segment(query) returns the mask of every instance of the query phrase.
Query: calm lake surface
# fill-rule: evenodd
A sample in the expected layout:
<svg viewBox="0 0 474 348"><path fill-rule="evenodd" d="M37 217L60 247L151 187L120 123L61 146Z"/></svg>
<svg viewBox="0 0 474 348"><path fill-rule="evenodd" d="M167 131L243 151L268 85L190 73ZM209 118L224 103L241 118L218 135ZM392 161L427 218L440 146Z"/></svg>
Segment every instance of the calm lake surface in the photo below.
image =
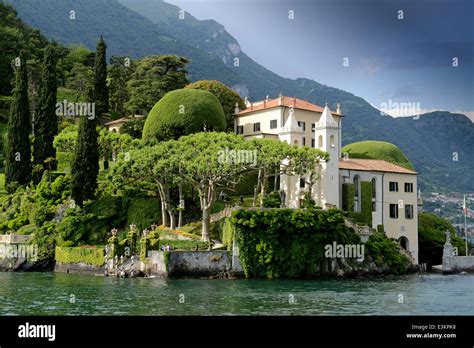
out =
<svg viewBox="0 0 474 348"><path fill-rule="evenodd" d="M51 273L0 273L0 315L375 315L474 315L474 275L446 275L425 273L399 277L391 277L372 280L362 279L311 280L217 280L140 278L132 279ZM403 295L403 303L399 303L400 295Z"/></svg>

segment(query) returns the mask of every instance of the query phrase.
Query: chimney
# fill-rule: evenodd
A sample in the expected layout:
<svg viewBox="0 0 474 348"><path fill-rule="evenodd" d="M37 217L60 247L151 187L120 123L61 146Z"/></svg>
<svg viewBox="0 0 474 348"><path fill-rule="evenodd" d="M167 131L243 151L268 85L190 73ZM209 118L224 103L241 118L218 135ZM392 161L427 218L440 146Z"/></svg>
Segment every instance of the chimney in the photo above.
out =
<svg viewBox="0 0 474 348"><path fill-rule="evenodd" d="M336 113L340 115L341 115L340 103L337 103Z"/></svg>
<svg viewBox="0 0 474 348"><path fill-rule="evenodd" d="M283 99L281 92L279 93L278 102L279 107L282 103L282 99Z"/></svg>

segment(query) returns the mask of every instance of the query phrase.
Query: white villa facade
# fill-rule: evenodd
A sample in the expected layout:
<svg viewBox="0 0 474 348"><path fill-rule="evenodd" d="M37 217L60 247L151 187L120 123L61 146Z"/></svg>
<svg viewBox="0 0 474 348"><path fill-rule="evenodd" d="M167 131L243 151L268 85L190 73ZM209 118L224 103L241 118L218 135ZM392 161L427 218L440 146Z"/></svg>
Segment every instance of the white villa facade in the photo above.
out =
<svg viewBox="0 0 474 348"><path fill-rule="evenodd" d="M361 190L361 182L372 182L372 229L382 225L388 237L397 239L403 248L410 253L414 264L418 264L418 226L417 173L400 166L381 160L351 159L346 156L341 158L342 121L343 117L339 107L333 113L327 105L323 108L300 99L282 96L277 98L253 103L246 102L247 107L244 111L236 110L235 119L235 132L247 138L270 138L301 146L311 146L328 152L331 158L328 162L319 164L320 178L312 189L311 195L318 205L325 208L334 207L343 209L343 184L354 184L354 212L360 212L362 207ZM283 175L280 179L280 190L285 192L285 206L292 208L299 208L304 195L309 189L301 178Z"/></svg>

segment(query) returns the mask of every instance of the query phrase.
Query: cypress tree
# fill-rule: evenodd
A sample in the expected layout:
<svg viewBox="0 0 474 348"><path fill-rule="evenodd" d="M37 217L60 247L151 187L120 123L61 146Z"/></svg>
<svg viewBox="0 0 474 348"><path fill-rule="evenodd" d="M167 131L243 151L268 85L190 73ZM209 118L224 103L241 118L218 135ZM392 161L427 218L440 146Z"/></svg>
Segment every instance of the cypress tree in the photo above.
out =
<svg viewBox="0 0 474 348"><path fill-rule="evenodd" d="M33 153L34 164L42 166L43 169L54 170L58 167L55 159L56 153L53 143L55 135L58 133L58 124L56 112L57 74L56 76L56 60L54 48L51 45L46 48L44 55L44 59L42 71L42 83L40 87L39 98L39 104L37 116L35 120L35 133ZM54 159L45 163L48 158ZM42 177L40 174L38 179Z"/></svg>
<svg viewBox="0 0 474 348"><path fill-rule="evenodd" d="M27 185L30 181L32 168L30 142L29 138L31 131L31 123L28 96L28 84L26 60L26 53L21 49L19 57L19 66L16 71L15 78L15 87L13 95L7 127L8 135L5 150L5 177L6 187L9 193L12 193L15 189L16 184L21 185Z"/></svg>
<svg viewBox="0 0 474 348"><path fill-rule="evenodd" d="M100 40L97 45L96 51L94 71L94 100L96 104L96 112L99 117L108 112L109 108L109 92L107 86L107 74L106 51L106 44L101 34Z"/></svg>
<svg viewBox="0 0 474 348"><path fill-rule="evenodd" d="M90 118L86 116L81 116L79 125L78 138L76 144L75 153L71 169L72 183L72 197L78 206L82 207L84 200L94 198L97 187L97 178L99 170L98 133L96 128L98 123L96 117ZM93 92L89 90L89 101L93 96Z"/></svg>

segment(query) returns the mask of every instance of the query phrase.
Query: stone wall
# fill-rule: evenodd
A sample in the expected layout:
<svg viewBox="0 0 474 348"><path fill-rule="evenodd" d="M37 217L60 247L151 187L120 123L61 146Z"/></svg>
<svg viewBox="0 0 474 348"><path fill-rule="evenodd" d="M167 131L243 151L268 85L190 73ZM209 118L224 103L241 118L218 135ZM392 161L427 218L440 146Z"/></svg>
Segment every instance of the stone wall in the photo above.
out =
<svg viewBox="0 0 474 348"><path fill-rule="evenodd" d="M154 275L169 277L213 277L231 273L235 273L239 274L242 269L237 269L233 272L232 266L233 262L231 253L224 250L213 250L211 251L173 251L167 252L167 257L163 251L151 251L149 254L149 261L145 266L147 271ZM234 257L234 266L239 267L240 263L237 265Z"/></svg>
<svg viewBox="0 0 474 348"><path fill-rule="evenodd" d="M447 257L443 257L443 265L442 269L443 273L451 273L470 272L474 273L474 256L449 256Z"/></svg>
<svg viewBox="0 0 474 348"><path fill-rule="evenodd" d="M443 248L442 268L442 272L447 274L451 273L470 272L474 272L474 256L459 256L455 255L453 247L450 242L449 236Z"/></svg>
<svg viewBox="0 0 474 348"><path fill-rule="evenodd" d="M66 263L56 262L54 272L64 273L79 274L104 274L104 266L97 266L82 262L76 263Z"/></svg>

